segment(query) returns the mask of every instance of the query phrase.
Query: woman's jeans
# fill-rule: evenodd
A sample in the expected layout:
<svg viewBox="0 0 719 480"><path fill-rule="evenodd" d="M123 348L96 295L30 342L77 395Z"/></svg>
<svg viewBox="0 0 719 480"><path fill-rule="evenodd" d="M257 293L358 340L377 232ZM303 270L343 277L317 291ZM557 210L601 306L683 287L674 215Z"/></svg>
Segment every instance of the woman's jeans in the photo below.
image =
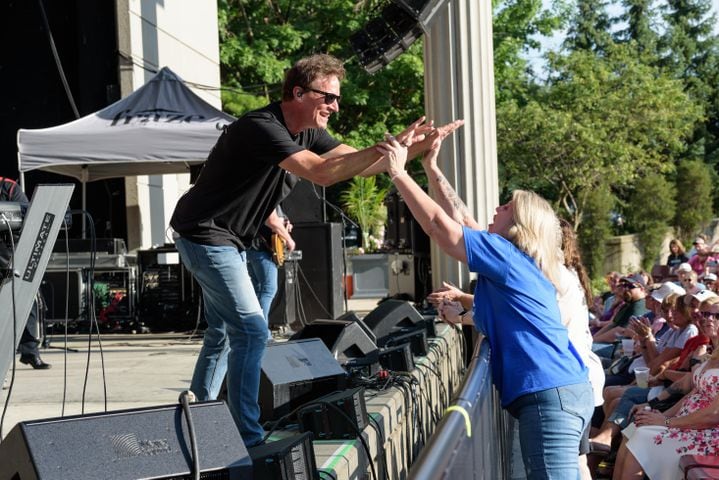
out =
<svg viewBox="0 0 719 480"><path fill-rule="evenodd" d="M269 316L271 306L278 289L278 268L272 258L272 254L268 252L264 251L249 249L246 252L248 270L265 319L269 328ZM272 338L268 328L268 339Z"/></svg>
<svg viewBox="0 0 719 480"><path fill-rule="evenodd" d="M215 246L201 245L182 238L177 238L176 246L184 265L192 273L202 289L205 317L208 324L191 383L191 389L201 401L216 399L225 371L227 375L227 403L246 446L253 446L262 440L265 432L259 424L260 410L258 402L261 362L267 339L267 326L248 273L245 254L233 246Z"/></svg>
<svg viewBox="0 0 719 480"><path fill-rule="evenodd" d="M518 420L519 436L525 470L528 479L579 479L578 465L579 445L582 434L591 417L593 409L593 393L589 382L554 388L521 396L507 407L510 414Z"/></svg>

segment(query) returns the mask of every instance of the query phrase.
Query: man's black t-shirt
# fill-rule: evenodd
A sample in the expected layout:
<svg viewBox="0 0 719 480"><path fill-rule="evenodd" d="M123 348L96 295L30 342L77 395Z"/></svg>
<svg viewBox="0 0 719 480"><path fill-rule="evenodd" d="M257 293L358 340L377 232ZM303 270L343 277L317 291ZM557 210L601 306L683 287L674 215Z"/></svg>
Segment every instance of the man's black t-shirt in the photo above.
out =
<svg viewBox="0 0 719 480"><path fill-rule="evenodd" d="M283 186L286 182L293 186L297 179L277 165L289 156L306 149L321 155L341 145L323 129L307 129L293 137L286 127L279 101L258 110L247 113L228 127L214 146L194 186L179 199L170 223L177 233L191 241L206 245L235 245L242 251L249 247L258 230L272 211L283 198Z"/></svg>

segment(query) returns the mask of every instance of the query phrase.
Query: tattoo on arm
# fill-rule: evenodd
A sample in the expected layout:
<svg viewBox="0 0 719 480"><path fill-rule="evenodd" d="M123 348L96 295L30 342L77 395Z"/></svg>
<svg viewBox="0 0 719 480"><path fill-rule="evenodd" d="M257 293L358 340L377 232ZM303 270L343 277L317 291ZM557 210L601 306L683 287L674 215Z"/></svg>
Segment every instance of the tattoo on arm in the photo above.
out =
<svg viewBox="0 0 719 480"><path fill-rule="evenodd" d="M464 223L465 219L470 216L468 207L466 205L459 197L448 181L441 173L436 173L436 180L438 192L446 201L452 209L450 213L453 218L461 223Z"/></svg>

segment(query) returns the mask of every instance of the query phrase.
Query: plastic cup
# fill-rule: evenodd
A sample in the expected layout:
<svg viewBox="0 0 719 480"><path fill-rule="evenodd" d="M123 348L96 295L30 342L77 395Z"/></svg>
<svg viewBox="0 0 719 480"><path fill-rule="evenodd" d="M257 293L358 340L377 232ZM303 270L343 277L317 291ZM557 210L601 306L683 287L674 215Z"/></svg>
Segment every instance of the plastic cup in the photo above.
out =
<svg viewBox="0 0 719 480"><path fill-rule="evenodd" d="M638 387L643 388L647 388L648 386L649 375L650 369L647 367L636 367L634 371L636 382Z"/></svg>
<svg viewBox="0 0 719 480"><path fill-rule="evenodd" d="M628 356L632 356L634 352L634 340L632 339L621 339L623 355Z"/></svg>

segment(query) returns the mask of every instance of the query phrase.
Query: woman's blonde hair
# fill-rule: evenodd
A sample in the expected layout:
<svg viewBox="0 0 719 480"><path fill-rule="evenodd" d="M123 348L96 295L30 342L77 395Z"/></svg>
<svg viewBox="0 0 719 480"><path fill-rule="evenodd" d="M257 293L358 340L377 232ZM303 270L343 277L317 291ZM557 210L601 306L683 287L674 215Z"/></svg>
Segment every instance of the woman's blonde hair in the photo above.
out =
<svg viewBox="0 0 719 480"><path fill-rule="evenodd" d="M508 238L513 244L532 258L543 273L558 290L560 286L560 269L563 264L561 245L561 230L559 221L549 203L543 198L534 192L522 190L514 190L512 196L514 225L508 230Z"/></svg>

